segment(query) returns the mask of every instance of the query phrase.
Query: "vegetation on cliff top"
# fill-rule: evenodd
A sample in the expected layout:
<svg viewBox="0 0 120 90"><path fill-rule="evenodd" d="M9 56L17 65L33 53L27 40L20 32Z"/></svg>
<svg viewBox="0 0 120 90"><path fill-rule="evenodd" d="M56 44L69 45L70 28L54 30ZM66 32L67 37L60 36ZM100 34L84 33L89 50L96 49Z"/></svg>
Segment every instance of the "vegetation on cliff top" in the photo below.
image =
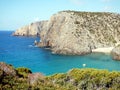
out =
<svg viewBox="0 0 120 90"><path fill-rule="evenodd" d="M14 35L25 35L29 36L34 35L40 35L40 37L41 41L37 43L37 46L40 47L50 47L51 51L57 54L72 55L82 55L86 54L91 53L93 49L107 47L114 47L120 40L120 14L107 12L89 12L71 11L61 11L51 16L51 18L47 21L43 21L31 24L26 27L21 28L16 31L15 31Z"/></svg>
<svg viewBox="0 0 120 90"><path fill-rule="evenodd" d="M0 89L3 90L18 90L16 89L29 90L27 89L32 90L98 90L96 89L103 90L119 90L120 88L120 72L115 72L117 71L110 72L106 70L88 69L73 69L69 71L66 73L60 73L49 76L45 76L45 78L41 77L37 78L37 80L32 76L32 82L34 81L34 83L30 83L29 82L30 74L32 75L32 73L29 69L25 68L18 68L16 69L11 66L4 63L1 62L0 65L1 67L4 64L4 68L0 67ZM12 70L16 72L16 74L14 75L9 72L10 73L5 72L5 69L2 69L7 67L9 66L13 68L11 69L8 70Z"/></svg>

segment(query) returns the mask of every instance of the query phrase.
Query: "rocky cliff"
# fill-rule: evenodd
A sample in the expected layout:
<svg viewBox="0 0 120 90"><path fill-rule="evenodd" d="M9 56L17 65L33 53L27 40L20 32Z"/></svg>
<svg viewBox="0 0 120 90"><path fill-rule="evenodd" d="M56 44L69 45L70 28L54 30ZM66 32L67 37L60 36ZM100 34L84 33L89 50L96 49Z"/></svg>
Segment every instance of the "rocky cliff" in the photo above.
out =
<svg viewBox="0 0 120 90"><path fill-rule="evenodd" d="M109 47L113 46L120 41L120 16L119 14L103 12L86 12L68 11L63 11L56 14L54 14L46 24L46 28L41 30L40 35L41 40L39 44L37 44L41 47L50 47L53 53L64 54L69 54L76 55L74 54L80 55L88 53L91 53L92 49L104 47Z"/></svg>
<svg viewBox="0 0 120 90"><path fill-rule="evenodd" d="M42 21L40 22L36 22L32 23L29 25L24 26L16 30L13 34L15 36L36 36L40 34L41 28L42 30L44 25L45 26L44 24L48 21Z"/></svg>
<svg viewBox="0 0 120 90"><path fill-rule="evenodd" d="M25 35L29 36L38 35L40 34L40 38L41 40L37 45L41 47L50 47L53 53L75 55L80 55L90 53L92 52L92 49L100 48L105 47L114 47L116 43L119 43L120 39L120 14L105 12L86 12L68 11L61 11L63 12L58 12L58 13L51 16L50 20L33 23L27 26L21 28L17 30L14 34L15 35L20 35L24 36Z"/></svg>

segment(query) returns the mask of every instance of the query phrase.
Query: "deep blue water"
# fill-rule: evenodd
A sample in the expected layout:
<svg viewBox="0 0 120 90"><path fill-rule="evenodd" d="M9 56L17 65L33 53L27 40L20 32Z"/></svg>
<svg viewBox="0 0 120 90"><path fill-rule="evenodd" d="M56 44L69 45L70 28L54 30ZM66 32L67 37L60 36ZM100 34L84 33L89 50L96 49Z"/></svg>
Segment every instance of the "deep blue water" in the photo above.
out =
<svg viewBox="0 0 120 90"><path fill-rule="evenodd" d="M12 32L8 31L0 31L0 61L2 61L13 65L16 67L25 67L29 68L34 72L41 72L46 75L48 75L60 72L66 72L71 69L74 68L93 68L102 69L115 70L120 71L120 61L118 61L112 60L110 56L108 55L98 53L86 55L84 56L72 56L58 55L52 54L49 50L41 48L35 47L33 43L34 43L34 40L39 40L39 38L37 37L19 37L11 36ZM83 67L83 64L86 64L86 67Z"/></svg>

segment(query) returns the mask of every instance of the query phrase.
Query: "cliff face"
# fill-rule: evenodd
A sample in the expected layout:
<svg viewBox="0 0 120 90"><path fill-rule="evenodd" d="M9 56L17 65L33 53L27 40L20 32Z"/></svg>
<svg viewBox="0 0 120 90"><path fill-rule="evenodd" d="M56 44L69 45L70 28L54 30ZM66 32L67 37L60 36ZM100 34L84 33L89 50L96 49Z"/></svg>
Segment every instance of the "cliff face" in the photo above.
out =
<svg viewBox="0 0 120 90"><path fill-rule="evenodd" d="M120 16L119 14L109 13L91 12L84 12L66 11L62 11L64 12L60 12L52 16L48 22L45 25L46 28L41 30L40 35L41 41L39 44L40 47L51 47L51 49L54 53L63 54L70 54L74 55L75 54L79 55L89 53L93 50L92 49L103 47L109 47L113 46L120 41Z"/></svg>
<svg viewBox="0 0 120 90"><path fill-rule="evenodd" d="M21 28L16 31L13 35L30 36L39 35L40 33L40 37L41 41L38 43L38 46L43 47L50 47L53 53L64 54L80 55L90 53L92 52L92 49L100 48L105 47L114 47L116 43L119 43L120 39L120 15L118 14L113 13L97 12L86 12L68 11L63 11L53 15L50 19L51 20L46 21L36 22Z"/></svg>
<svg viewBox="0 0 120 90"><path fill-rule="evenodd" d="M40 32L44 25L47 21L43 21L39 22L31 23L30 25L26 25L26 26L20 28L13 33L14 36L36 36L40 34Z"/></svg>

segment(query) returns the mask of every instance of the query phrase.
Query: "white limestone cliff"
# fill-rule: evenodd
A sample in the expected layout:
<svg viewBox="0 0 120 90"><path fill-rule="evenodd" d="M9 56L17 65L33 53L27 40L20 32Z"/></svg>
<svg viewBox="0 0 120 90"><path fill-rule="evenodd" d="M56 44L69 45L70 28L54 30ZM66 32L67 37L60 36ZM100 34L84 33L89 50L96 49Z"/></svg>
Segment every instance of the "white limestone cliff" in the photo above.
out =
<svg viewBox="0 0 120 90"><path fill-rule="evenodd" d="M53 53L71 55L81 55L89 53L91 53L93 49L99 48L110 47L115 47L116 43L120 42L120 16L119 14L104 12L86 12L68 11L61 11L63 12L58 12L58 13L53 15L48 21L35 23L29 25L17 30L14 34L15 35L35 35L40 34L40 39L42 40L38 43L36 44L40 47L49 47L52 51ZM28 28L29 26L30 28L30 29Z"/></svg>
<svg viewBox="0 0 120 90"><path fill-rule="evenodd" d="M40 34L40 32L44 25L47 21L42 21L38 22L35 22L28 25L22 27L16 30L13 34L15 36L36 36Z"/></svg>

